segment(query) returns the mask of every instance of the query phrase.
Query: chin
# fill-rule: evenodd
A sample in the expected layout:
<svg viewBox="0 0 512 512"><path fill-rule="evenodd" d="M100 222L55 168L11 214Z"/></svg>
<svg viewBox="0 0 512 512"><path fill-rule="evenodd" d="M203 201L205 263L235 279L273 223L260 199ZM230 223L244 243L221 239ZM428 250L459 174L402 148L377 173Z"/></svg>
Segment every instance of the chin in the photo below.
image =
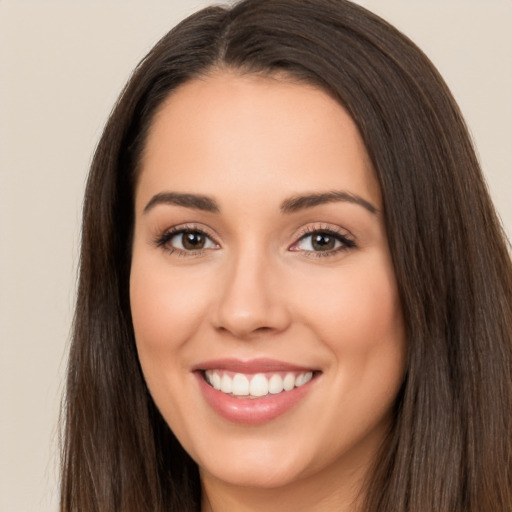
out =
<svg viewBox="0 0 512 512"><path fill-rule="evenodd" d="M301 472L294 468L273 465L273 466L254 460L252 464L234 465L229 464L222 467L213 467L204 469L200 468L201 477L204 477L205 473L217 480L221 481L229 486L260 489L275 489L285 487L301 479Z"/></svg>
<svg viewBox="0 0 512 512"><path fill-rule="evenodd" d="M274 443L253 442L245 445L234 443L238 446L224 448L211 452L198 462L202 476L206 474L229 485L242 487L267 488L273 488L284 487L304 477L306 472L312 468L311 458L298 457L299 453L288 448L284 450L275 448ZM227 458L224 454L230 454Z"/></svg>

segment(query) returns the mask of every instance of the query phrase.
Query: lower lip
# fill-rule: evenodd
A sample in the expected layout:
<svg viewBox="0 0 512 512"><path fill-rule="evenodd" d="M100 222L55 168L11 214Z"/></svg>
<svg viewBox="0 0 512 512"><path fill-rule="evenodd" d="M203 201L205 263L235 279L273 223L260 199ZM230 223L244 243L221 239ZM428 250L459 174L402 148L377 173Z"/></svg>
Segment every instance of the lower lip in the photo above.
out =
<svg viewBox="0 0 512 512"><path fill-rule="evenodd" d="M206 400L212 409L218 414L231 422L256 425L270 421L284 414L296 405L310 390L313 383L316 379L314 378L307 383L290 391L284 391L276 395L269 394L264 397L251 399L232 396L224 393L215 389L204 380L202 372L196 372L196 376L199 382L200 388Z"/></svg>

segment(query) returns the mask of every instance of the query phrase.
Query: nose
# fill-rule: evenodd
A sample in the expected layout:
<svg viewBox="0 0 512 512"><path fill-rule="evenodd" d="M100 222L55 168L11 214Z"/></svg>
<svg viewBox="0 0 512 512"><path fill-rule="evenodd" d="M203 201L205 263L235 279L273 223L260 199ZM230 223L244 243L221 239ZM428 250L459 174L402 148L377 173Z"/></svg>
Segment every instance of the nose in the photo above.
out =
<svg viewBox="0 0 512 512"><path fill-rule="evenodd" d="M277 264L263 254L253 252L239 257L223 272L221 290L215 309L213 321L214 326L217 330L230 333L237 338L246 339L265 333L270 334L281 332L287 329L290 323L291 317L282 280L282 275Z"/></svg>

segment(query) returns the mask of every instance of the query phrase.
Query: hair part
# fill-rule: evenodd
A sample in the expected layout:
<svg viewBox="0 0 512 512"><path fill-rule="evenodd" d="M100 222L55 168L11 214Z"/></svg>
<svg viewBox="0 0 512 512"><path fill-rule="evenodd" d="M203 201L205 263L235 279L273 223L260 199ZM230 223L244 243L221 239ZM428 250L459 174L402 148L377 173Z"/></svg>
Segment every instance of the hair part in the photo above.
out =
<svg viewBox="0 0 512 512"><path fill-rule="evenodd" d="M365 510L384 512L490 512L511 510L512 498L512 352L512 269L504 235L488 194L464 121L446 85L432 64L412 42L380 18L345 0L244 0L231 8L211 7L192 15L169 32L137 67L112 112L94 156L85 194L79 284L65 400L61 512L150 511L191 511L200 509L201 492L197 467L172 434L149 395L138 360L131 320L128 290L134 210L134 195L139 165L154 116L169 94L188 81L220 69L289 78L320 87L338 100L358 126L382 189L384 217L404 316L409 347L407 375L396 404L394 423L365 488Z"/></svg>

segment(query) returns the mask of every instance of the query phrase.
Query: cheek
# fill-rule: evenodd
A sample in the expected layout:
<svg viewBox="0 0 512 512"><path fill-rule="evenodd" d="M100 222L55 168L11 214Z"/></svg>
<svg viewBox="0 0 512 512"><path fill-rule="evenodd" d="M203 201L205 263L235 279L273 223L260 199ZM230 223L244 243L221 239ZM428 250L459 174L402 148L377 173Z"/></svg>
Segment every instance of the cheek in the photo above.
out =
<svg viewBox="0 0 512 512"><path fill-rule="evenodd" d="M197 277L191 283L186 271L172 270L161 259L139 258L134 254L130 278L130 300L133 323L137 345L140 352L147 351L167 351L179 348L197 329L205 315L208 298L204 292L205 288L198 285Z"/></svg>
<svg viewBox="0 0 512 512"><path fill-rule="evenodd" d="M348 266L339 272L333 272L324 278L320 276L310 276L311 282L303 285L309 291L303 295L305 299L303 304L302 313L322 339L328 340L333 350L341 349L364 353L365 349L377 348L382 344L393 344L394 339L399 346L403 335L403 324L400 304L393 271L390 266L370 258L367 265Z"/></svg>
<svg viewBox="0 0 512 512"><path fill-rule="evenodd" d="M308 319L309 325L330 352L333 364L326 376L330 381L333 390L337 390L339 402L344 410L354 411L355 417L362 418L370 424L377 419L384 416L392 404L401 385L406 366L407 345L404 331L402 313L392 266L381 256L358 261L362 264L344 267L342 272L332 273L329 279L312 289L317 290L310 297L302 313Z"/></svg>
<svg viewBox="0 0 512 512"><path fill-rule="evenodd" d="M174 422L169 424L175 433L182 432L181 438L185 436L186 429L183 425L183 411L190 407L187 385L189 385L190 374L187 364L187 343L197 332L205 315L207 297L197 282L191 284L186 272L171 269L162 256L155 257L150 253L138 253L134 250L130 279L130 300L133 326L139 359L146 383L155 403L167 421L172 418Z"/></svg>
<svg viewBox="0 0 512 512"><path fill-rule="evenodd" d="M317 291L309 295L309 299L302 312L310 327L329 350L331 363L324 376L331 389L330 401L337 404L337 408L317 411L318 422L324 424L330 435L337 439L337 433L343 431L346 435L339 437L341 443L346 439L355 439L381 425L387 426L391 409L401 386L406 367L407 346L403 325L402 313L392 266L382 264L382 259L372 258L364 265L345 267L342 272L334 273L324 282L317 280L318 287L308 289Z"/></svg>

